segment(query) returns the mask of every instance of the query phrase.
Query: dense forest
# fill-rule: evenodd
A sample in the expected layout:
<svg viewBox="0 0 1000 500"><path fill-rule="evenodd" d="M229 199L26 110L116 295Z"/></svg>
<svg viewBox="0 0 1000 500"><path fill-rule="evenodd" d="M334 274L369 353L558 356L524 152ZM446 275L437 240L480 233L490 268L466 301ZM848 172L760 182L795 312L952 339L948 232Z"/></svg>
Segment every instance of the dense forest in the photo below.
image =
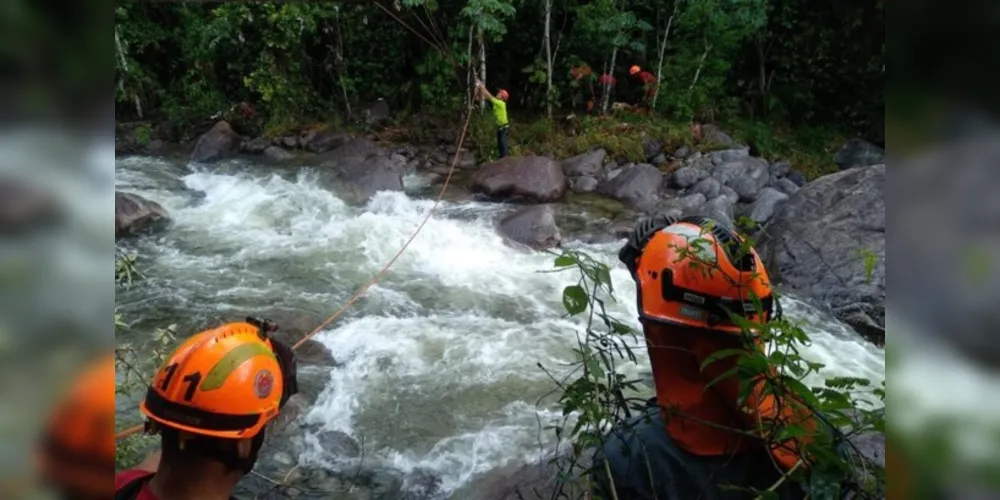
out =
<svg viewBox="0 0 1000 500"><path fill-rule="evenodd" d="M423 113L448 112L465 106L474 71L491 89L506 88L511 92L511 112L540 114L576 110L586 89L572 78L573 68L586 64L596 75L608 70L618 79L613 99L632 103L641 90L627 72L635 64L659 77L660 87L654 110L657 115L677 121L724 121L733 117L792 126L826 126L882 142L885 31L883 3L864 0L444 0L396 0L392 3L375 1L325 2L210 3L118 2L116 9L116 115L119 120L164 119L183 124L201 120L240 105L252 109L252 127L274 131L311 121L337 123L356 117L358 104L384 98L394 110Z"/></svg>

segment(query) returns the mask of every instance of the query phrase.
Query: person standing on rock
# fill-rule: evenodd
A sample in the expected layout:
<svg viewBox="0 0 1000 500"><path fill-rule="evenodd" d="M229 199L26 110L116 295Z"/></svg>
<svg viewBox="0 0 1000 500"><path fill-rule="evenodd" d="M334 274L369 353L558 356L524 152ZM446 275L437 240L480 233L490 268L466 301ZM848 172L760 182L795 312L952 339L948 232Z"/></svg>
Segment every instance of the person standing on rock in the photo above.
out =
<svg viewBox="0 0 1000 500"><path fill-rule="evenodd" d="M724 485L765 490L778 483L784 472L793 468L809 470L799 442L793 439L777 443L763 439L762 422L786 419L813 430L813 413L788 398L780 400L763 392L764 381L760 378L742 405L740 379L726 375L736 372L737 355L711 360L713 353L762 350L755 330L745 331L733 321L729 311L759 325L781 314L764 266L755 249L740 250L741 238L714 220L696 216L683 219L661 216L639 222L618 255L636 282L639 317L648 349L656 393L643 414L612 429L595 455L594 470L595 498L682 500L697 498L708 500L731 500L747 498L746 492L726 489ZM804 495L799 486L787 480L774 488L778 499L801 499ZM758 311L754 298L763 306Z"/></svg>
<svg viewBox="0 0 1000 500"><path fill-rule="evenodd" d="M507 115L506 101L510 98L508 93L505 89L500 89L495 97L490 93L482 82L477 80L476 85L477 91L481 99L487 99L491 104L497 127L496 133L498 154L499 158L503 158L507 156L508 152L509 128L509 123Z"/></svg>
<svg viewBox="0 0 1000 500"><path fill-rule="evenodd" d="M192 336L172 353L156 374L139 409L146 418L146 432L160 435L161 449L137 467L120 473L115 477L115 500L180 500L184 499L225 500L230 498L238 481L254 467L265 438L265 427L275 419L290 397L297 392L296 363L291 349L268 335L277 328L271 323L248 318L246 322L229 323Z"/></svg>

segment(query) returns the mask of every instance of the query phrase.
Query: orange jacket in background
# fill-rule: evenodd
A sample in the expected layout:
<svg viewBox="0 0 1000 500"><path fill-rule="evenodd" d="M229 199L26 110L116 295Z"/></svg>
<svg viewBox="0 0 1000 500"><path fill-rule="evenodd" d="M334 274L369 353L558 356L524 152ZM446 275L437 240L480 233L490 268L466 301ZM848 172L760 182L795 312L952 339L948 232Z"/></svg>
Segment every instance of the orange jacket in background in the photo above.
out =
<svg viewBox="0 0 1000 500"><path fill-rule="evenodd" d="M790 404L779 404L773 395L762 396L763 380L755 386L744 408L739 406L740 382L737 376L727 376L708 387L709 383L734 368L739 357L731 356L715 361L701 370L702 362L714 353L724 349L742 348L742 340L736 335L646 322L644 329L652 367L658 401L663 410L668 434L683 449L695 455L714 456L750 451L764 446L763 440L746 434L760 435L762 427L761 422L777 418L803 426L811 433L815 428L815 420L812 413ZM770 446L771 455L779 465L786 469L793 467L799 460L802 443L792 440L785 443L775 443Z"/></svg>

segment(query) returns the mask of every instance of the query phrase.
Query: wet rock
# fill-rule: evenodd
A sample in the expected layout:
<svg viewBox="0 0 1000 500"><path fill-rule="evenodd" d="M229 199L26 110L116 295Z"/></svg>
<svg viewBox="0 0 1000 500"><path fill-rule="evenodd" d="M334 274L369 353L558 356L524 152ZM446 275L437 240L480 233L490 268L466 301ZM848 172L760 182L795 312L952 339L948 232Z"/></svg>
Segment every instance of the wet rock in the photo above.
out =
<svg viewBox="0 0 1000 500"><path fill-rule="evenodd" d="M554 498L584 498L584 493L581 481L565 481L561 484L560 478L581 476L584 472L583 467L588 467L593 461L593 452L585 449L576 466L570 468L570 456L560 456L557 462L548 457L537 462L525 464L517 463L494 469L473 479L470 484L460 489L454 497L458 498L478 498L494 500L540 500ZM561 486L564 496L556 495Z"/></svg>
<svg viewBox="0 0 1000 500"><path fill-rule="evenodd" d="M0 232L8 234L16 233L47 225L62 220L66 213L56 194L32 182L8 177L0 177ZM117 200L116 195L116 236L118 231Z"/></svg>
<svg viewBox="0 0 1000 500"><path fill-rule="evenodd" d="M603 183L598 188L598 192L617 200L634 205L642 205L653 203L657 200L660 188L663 182L663 173L651 165L645 164L640 164L623 168L622 173Z"/></svg>
<svg viewBox="0 0 1000 500"><path fill-rule="evenodd" d="M556 224L553 209L549 204L535 205L524 207L505 217L499 223L500 232L512 240L538 250L556 247L561 244L562 238L559 228Z"/></svg>
<svg viewBox="0 0 1000 500"><path fill-rule="evenodd" d="M311 139L302 143L304 148L309 151L315 153L324 153L341 147L351 139L347 133L325 130L315 133Z"/></svg>
<svg viewBox="0 0 1000 500"><path fill-rule="evenodd" d="M789 180L793 182L796 186L801 187L805 185L806 181L803 175L800 172L792 170L786 177Z"/></svg>
<svg viewBox="0 0 1000 500"><path fill-rule="evenodd" d="M588 176L596 178L600 178L602 174L602 169L606 156L606 151L603 149L598 149L593 151L562 160L561 165L563 171L566 176L570 178L582 176Z"/></svg>
<svg viewBox="0 0 1000 500"><path fill-rule="evenodd" d="M859 167L865 167L882 163L884 156L884 150L878 146L859 138L853 138L846 143L834 156L834 162L843 170Z"/></svg>
<svg viewBox="0 0 1000 500"><path fill-rule="evenodd" d="M762 224L771 218L779 205L788 199L788 195L774 188L766 187L759 194L750 211L750 218L760 224Z"/></svg>
<svg viewBox="0 0 1000 500"><path fill-rule="evenodd" d="M417 467L405 476L403 482L403 500L424 500L435 499L442 495L441 487L442 483L441 477L433 471L428 469Z"/></svg>
<svg viewBox="0 0 1000 500"><path fill-rule="evenodd" d="M473 175L471 181L471 191L495 198L520 198L538 202L551 202L560 200L565 194L567 189L567 180L559 164L548 157L530 155L517 157L511 156L481 166Z"/></svg>
<svg viewBox="0 0 1000 500"><path fill-rule="evenodd" d="M792 195L800 189L794 182L787 178L782 178L773 183L773 187L784 193L788 195Z"/></svg>
<svg viewBox="0 0 1000 500"><path fill-rule="evenodd" d="M362 448L359 442L343 431L323 430L316 434L307 436L307 440L324 451L338 458L356 458L361 456L362 452Z"/></svg>
<svg viewBox="0 0 1000 500"><path fill-rule="evenodd" d="M459 152L459 156L457 164L458 168L469 170L477 167L476 157L474 153L470 151L464 149Z"/></svg>
<svg viewBox="0 0 1000 500"><path fill-rule="evenodd" d="M259 137L243 143L241 149L244 153L253 154L260 154L262 153L271 146L271 142L267 138Z"/></svg>
<svg viewBox="0 0 1000 500"><path fill-rule="evenodd" d="M709 176L709 172L704 169L691 166L686 166L675 170L671 176L671 184L679 188L687 188L693 186L701 180Z"/></svg>
<svg viewBox="0 0 1000 500"><path fill-rule="evenodd" d="M722 187L720 182L716 179L710 177L701 180L690 189L689 193L700 193L707 199L711 199L721 194Z"/></svg>
<svg viewBox="0 0 1000 500"><path fill-rule="evenodd" d="M770 174L778 178L786 177L791 171L791 165L786 161L782 161L771 164L769 168Z"/></svg>
<svg viewBox="0 0 1000 500"><path fill-rule="evenodd" d="M830 305L836 315L842 319L851 321L853 326L870 339L877 342L884 337L885 269L885 165L875 165L824 176L810 183L793 195L783 204L769 224L759 243L760 250L772 275L804 296ZM869 280L865 254L874 255L874 263ZM859 314L868 318L859 322Z"/></svg>
<svg viewBox="0 0 1000 500"><path fill-rule="evenodd" d="M329 158L325 163L343 184L342 194L351 201L364 202L371 198L377 191L403 191L403 172L406 162L399 156L394 156L365 138L357 138L349 141L339 148L328 153Z"/></svg>
<svg viewBox="0 0 1000 500"><path fill-rule="evenodd" d="M294 156L292 154L278 146L269 146L262 152L265 156L273 160L279 160L277 161L286 160L291 158Z"/></svg>
<svg viewBox="0 0 1000 500"><path fill-rule="evenodd" d="M583 176L570 179L570 188L573 192L582 194L594 192L597 189L599 182L596 178L588 176Z"/></svg>
<svg viewBox="0 0 1000 500"><path fill-rule="evenodd" d="M190 161L194 162L207 163L218 161L233 156L239 152L242 141L242 137L237 134L226 121L219 121L209 130L200 136L190 157Z"/></svg>
<svg viewBox="0 0 1000 500"><path fill-rule="evenodd" d="M163 224L169 221L169 216L165 209L159 204L135 194L115 191L115 239L130 234L135 234Z"/></svg>

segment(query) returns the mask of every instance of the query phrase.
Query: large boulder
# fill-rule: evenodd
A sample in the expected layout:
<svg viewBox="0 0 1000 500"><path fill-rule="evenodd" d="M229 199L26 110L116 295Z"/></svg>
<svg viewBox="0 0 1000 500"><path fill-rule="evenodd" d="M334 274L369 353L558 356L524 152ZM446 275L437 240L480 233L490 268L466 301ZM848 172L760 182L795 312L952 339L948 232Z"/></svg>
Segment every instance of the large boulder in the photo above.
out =
<svg viewBox="0 0 1000 500"><path fill-rule="evenodd" d="M796 290L800 294L830 305L835 314L869 339L878 342L884 341L885 313L885 165L852 169L822 177L808 184L785 201L766 227L759 242L759 248L773 277Z"/></svg>
<svg viewBox="0 0 1000 500"><path fill-rule="evenodd" d="M652 165L644 164L629 165L622 168L620 173L602 184L598 188L598 192L614 199L640 207L651 205L657 201L664 178L663 173Z"/></svg>
<svg viewBox="0 0 1000 500"><path fill-rule="evenodd" d="M603 148L588 152L560 161L563 172L566 176L571 178L585 176L593 177L600 179L603 174L603 168L606 156L606 152Z"/></svg>
<svg viewBox="0 0 1000 500"><path fill-rule="evenodd" d="M310 132L300 138L300 142L305 149L314 153L324 153L339 148L349 141L352 138L346 133L327 130L323 130L315 132Z"/></svg>
<svg viewBox="0 0 1000 500"><path fill-rule="evenodd" d="M159 204L135 194L115 191L115 235L116 239L123 236L136 233L162 224L169 221L169 216L165 209Z"/></svg>
<svg viewBox="0 0 1000 500"><path fill-rule="evenodd" d="M557 247L561 244L562 236L556 223L554 213L550 204L526 206L501 219L499 223L500 232L509 239L538 250Z"/></svg>
<svg viewBox="0 0 1000 500"><path fill-rule="evenodd" d="M341 193L349 202L365 202L380 191L404 191L403 174L406 165L405 158L399 155L395 155L364 138L355 138L328 154L328 158L324 163L336 176L341 184Z"/></svg>
<svg viewBox="0 0 1000 500"><path fill-rule="evenodd" d="M853 138L846 143L834 156L834 162L838 165L841 170L845 170L858 167L866 167L872 165L883 163L884 151L881 147L877 146L859 138Z"/></svg>
<svg viewBox="0 0 1000 500"><path fill-rule="evenodd" d="M495 198L518 198L536 202L546 203L560 200L567 192L567 181L560 164L547 157L530 155L517 157L507 157L481 166L471 177L471 190Z"/></svg>
<svg viewBox="0 0 1000 500"><path fill-rule="evenodd" d="M237 154L241 148L243 138L233 130L227 121L219 121L209 130L200 136L190 157L191 162L209 163L224 159Z"/></svg>

